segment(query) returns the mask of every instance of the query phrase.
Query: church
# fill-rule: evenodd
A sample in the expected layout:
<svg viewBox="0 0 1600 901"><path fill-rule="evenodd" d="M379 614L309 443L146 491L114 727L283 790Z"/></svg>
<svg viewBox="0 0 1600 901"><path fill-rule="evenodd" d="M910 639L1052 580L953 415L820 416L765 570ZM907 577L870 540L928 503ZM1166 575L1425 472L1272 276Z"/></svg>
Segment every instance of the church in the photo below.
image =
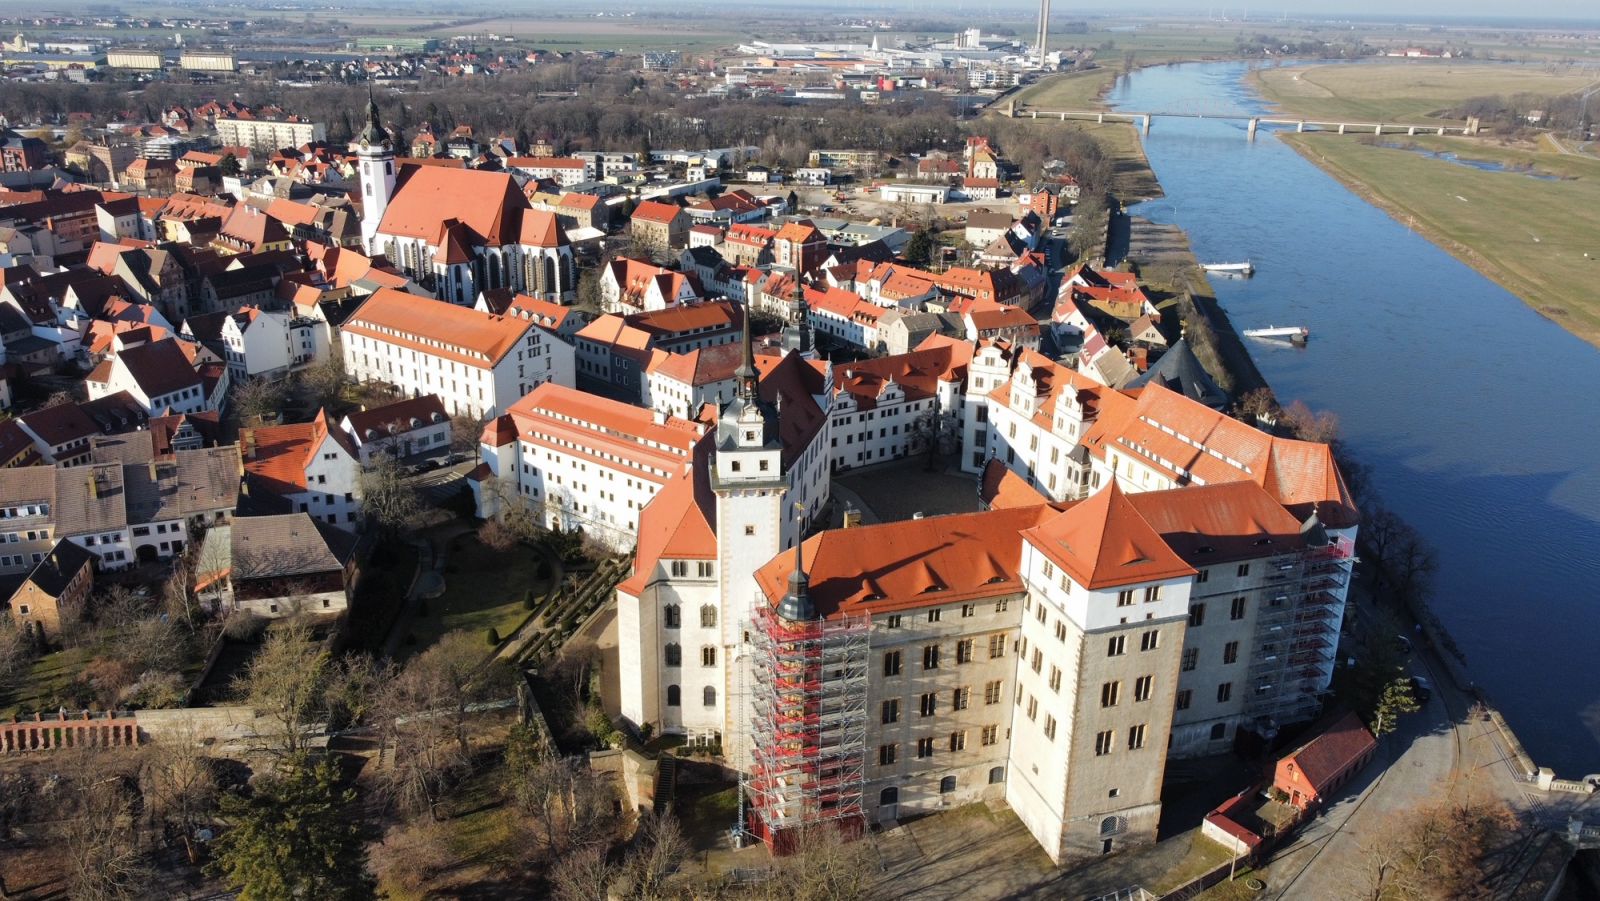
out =
<svg viewBox="0 0 1600 901"><path fill-rule="evenodd" d="M381 255L440 300L471 306L483 291L504 288L560 304L576 300L577 272L566 233L552 213L533 210L511 174L428 165L421 162L397 163L394 139L380 123L376 102L369 99L365 125L353 145L361 187L362 237L368 255Z"/></svg>

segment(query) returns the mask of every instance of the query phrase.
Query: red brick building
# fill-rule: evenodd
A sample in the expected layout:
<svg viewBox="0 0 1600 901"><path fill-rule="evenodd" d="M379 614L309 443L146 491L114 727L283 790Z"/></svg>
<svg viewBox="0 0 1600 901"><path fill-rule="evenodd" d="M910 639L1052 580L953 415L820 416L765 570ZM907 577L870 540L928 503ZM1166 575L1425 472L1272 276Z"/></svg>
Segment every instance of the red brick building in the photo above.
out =
<svg viewBox="0 0 1600 901"><path fill-rule="evenodd" d="M1274 787L1288 796L1288 802L1304 812L1326 801L1327 796L1345 784L1370 761L1378 746L1375 738L1354 713L1347 713L1318 735L1278 761L1275 772Z"/></svg>

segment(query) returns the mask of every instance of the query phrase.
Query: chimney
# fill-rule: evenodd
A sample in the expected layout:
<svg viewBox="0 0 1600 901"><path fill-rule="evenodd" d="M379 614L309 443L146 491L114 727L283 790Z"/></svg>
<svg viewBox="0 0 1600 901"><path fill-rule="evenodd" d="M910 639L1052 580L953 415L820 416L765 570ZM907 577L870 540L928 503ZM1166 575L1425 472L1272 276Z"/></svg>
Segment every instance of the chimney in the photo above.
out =
<svg viewBox="0 0 1600 901"><path fill-rule="evenodd" d="M245 430L243 434L243 456L245 460L254 460L256 456L256 436L254 430Z"/></svg>
<svg viewBox="0 0 1600 901"><path fill-rule="evenodd" d="M152 482L158 481L159 478L158 473L157 462L153 459L148 462L149 476Z"/></svg>

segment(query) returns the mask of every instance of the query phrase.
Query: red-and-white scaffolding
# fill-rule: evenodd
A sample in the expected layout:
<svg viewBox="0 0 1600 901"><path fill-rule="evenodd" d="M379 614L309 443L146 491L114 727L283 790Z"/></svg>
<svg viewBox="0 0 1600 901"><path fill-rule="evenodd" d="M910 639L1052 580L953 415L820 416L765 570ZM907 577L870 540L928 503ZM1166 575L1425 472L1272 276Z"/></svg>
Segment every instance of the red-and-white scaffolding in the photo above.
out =
<svg viewBox="0 0 1600 901"><path fill-rule="evenodd" d="M775 853L787 853L806 828L828 823L850 834L859 833L865 824L862 801L865 768L870 617L789 621L762 604L754 617L752 633L751 753L749 767L743 779L743 796L750 809L743 829L766 844Z"/></svg>

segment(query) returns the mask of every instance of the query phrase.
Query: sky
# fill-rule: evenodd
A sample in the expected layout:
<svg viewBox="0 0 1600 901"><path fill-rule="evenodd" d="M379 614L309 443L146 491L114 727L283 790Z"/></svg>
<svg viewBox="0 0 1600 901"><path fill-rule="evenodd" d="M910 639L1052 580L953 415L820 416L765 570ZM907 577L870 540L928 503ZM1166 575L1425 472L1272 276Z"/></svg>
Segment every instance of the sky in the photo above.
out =
<svg viewBox="0 0 1600 901"><path fill-rule="evenodd" d="M1197 13L1203 15L1208 11L1237 17L1247 11L1252 16L1275 19L1282 15L1320 18L1347 15L1436 20L1499 19L1510 23L1521 18L1543 23L1555 20L1587 21L1600 27L1600 4L1593 0L1539 0L1533 3L1519 3L1508 0L1258 0L1254 2L1203 0L1154 0L1117 5L1106 0L1053 0L1053 17L1060 17L1067 9L1089 14ZM933 10L1036 6L1036 0L869 0L864 6L903 9L909 6Z"/></svg>

